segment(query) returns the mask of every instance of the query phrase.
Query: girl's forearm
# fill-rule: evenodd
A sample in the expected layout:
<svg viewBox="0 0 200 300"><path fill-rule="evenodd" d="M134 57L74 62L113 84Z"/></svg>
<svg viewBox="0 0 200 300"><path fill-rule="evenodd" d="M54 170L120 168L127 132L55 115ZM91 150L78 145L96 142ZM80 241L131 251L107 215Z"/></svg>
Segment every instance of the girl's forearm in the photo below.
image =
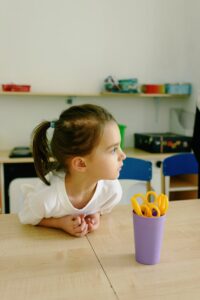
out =
<svg viewBox="0 0 200 300"><path fill-rule="evenodd" d="M62 222L61 218L56 218L50 217L52 218L43 218L38 225L41 226L53 228L62 229Z"/></svg>

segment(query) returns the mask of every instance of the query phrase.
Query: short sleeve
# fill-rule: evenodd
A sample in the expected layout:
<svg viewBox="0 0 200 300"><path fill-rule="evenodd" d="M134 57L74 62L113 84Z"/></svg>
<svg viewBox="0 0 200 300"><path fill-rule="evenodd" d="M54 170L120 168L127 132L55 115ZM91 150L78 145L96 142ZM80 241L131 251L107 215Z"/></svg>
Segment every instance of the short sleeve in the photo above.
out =
<svg viewBox="0 0 200 300"><path fill-rule="evenodd" d="M118 180L113 180L115 181L107 181L105 184L104 191L102 194L102 205L100 210L101 214L109 213L120 201L122 197L122 189L120 184ZM104 200L103 198L104 196Z"/></svg>
<svg viewBox="0 0 200 300"><path fill-rule="evenodd" d="M52 199L54 195L53 190L53 186L48 186L43 183L44 182L39 181L35 186L30 184L28 185L26 184L21 187L23 195L23 203L22 208L19 213L18 215L19 219L22 224L28 224L37 225L46 215L46 201L50 202Z"/></svg>
<svg viewBox="0 0 200 300"><path fill-rule="evenodd" d="M44 216L45 212L44 208L44 204L41 198L37 197L34 193L29 190L29 191L25 197L24 198L23 206L21 210L18 215L19 217L20 222L23 224L29 224L36 225L41 221Z"/></svg>

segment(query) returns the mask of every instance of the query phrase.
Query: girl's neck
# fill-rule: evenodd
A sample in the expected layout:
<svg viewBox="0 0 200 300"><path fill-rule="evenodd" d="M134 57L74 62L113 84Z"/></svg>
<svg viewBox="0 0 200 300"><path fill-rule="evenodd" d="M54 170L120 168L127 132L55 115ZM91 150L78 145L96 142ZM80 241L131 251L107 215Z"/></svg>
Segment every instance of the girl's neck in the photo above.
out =
<svg viewBox="0 0 200 300"><path fill-rule="evenodd" d="M79 177L73 178L69 176L67 177L66 175L65 182L65 188L69 199L73 206L79 209L80 209L86 206L87 204L92 198L95 192L97 184L97 182L94 182L90 181L87 179Z"/></svg>

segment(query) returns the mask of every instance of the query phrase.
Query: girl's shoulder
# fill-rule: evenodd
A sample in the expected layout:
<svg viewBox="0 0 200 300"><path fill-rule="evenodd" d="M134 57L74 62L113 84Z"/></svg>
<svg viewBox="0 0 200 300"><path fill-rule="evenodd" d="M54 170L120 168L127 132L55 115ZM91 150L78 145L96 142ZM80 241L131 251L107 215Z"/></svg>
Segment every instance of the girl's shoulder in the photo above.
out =
<svg viewBox="0 0 200 300"><path fill-rule="evenodd" d="M65 177L64 173L60 172L49 172L45 177L50 184L50 185L45 184L41 179L37 178L35 184L32 184L33 190L36 191L40 191L45 190L45 191L54 189L55 187L55 186L59 185L63 183ZM30 187L30 184L29 185Z"/></svg>
<svg viewBox="0 0 200 300"><path fill-rule="evenodd" d="M104 185L107 186L118 186L119 185L120 187L120 184L118 179L113 179L115 180L101 180Z"/></svg>
<svg viewBox="0 0 200 300"><path fill-rule="evenodd" d="M113 193L114 191L114 193L118 192L117 193L121 191L122 189L120 183L118 179L114 179L116 180L101 180L99 183L100 187L105 190L111 192L109 193Z"/></svg>
<svg viewBox="0 0 200 300"><path fill-rule="evenodd" d="M51 171L53 172L49 172L46 176L47 180L51 183L49 184L54 184L54 183L59 181L63 182L65 179L65 173L60 171L61 172L55 171Z"/></svg>

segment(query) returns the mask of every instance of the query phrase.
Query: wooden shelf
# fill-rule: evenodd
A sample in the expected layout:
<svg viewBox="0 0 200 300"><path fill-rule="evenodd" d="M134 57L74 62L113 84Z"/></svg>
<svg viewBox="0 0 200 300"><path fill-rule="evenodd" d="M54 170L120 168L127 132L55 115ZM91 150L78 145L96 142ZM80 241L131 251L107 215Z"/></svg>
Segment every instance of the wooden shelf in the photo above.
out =
<svg viewBox="0 0 200 300"><path fill-rule="evenodd" d="M170 186L169 190L171 191L186 190L193 190L197 189L198 182L197 175L195 174L189 174L187 175L183 175L171 176L170 179Z"/></svg>
<svg viewBox="0 0 200 300"><path fill-rule="evenodd" d="M102 97L102 95L100 94L84 94L66 93L55 93L37 92L0 92L0 96L24 96L37 97L41 96L42 97Z"/></svg>
<svg viewBox="0 0 200 300"><path fill-rule="evenodd" d="M170 182L169 190L170 200L178 200L182 198L187 199L191 199L197 197L198 185L198 176L195 174L190 174L186 175L182 175L172 176L170 178L169 184Z"/></svg>
<svg viewBox="0 0 200 300"><path fill-rule="evenodd" d="M191 190L189 191L182 191L170 192L170 201L171 201L184 200L182 199L186 200L197 199L198 197L198 190Z"/></svg>
<svg viewBox="0 0 200 300"><path fill-rule="evenodd" d="M135 93L117 93L107 92L103 92L96 94L92 94L88 93L84 94L70 93L56 93L36 92L6 92L0 91L0 96L21 96L40 97L65 97L69 98L78 97L120 97L139 98L187 98L191 95L179 94L153 94Z"/></svg>
<svg viewBox="0 0 200 300"><path fill-rule="evenodd" d="M187 98L191 95L183 94L154 94L136 93L121 93L115 92L117 93L109 92L102 92L101 95L105 97L107 96L112 97L129 97L133 97L138 98L136 97L149 98L181 98Z"/></svg>

